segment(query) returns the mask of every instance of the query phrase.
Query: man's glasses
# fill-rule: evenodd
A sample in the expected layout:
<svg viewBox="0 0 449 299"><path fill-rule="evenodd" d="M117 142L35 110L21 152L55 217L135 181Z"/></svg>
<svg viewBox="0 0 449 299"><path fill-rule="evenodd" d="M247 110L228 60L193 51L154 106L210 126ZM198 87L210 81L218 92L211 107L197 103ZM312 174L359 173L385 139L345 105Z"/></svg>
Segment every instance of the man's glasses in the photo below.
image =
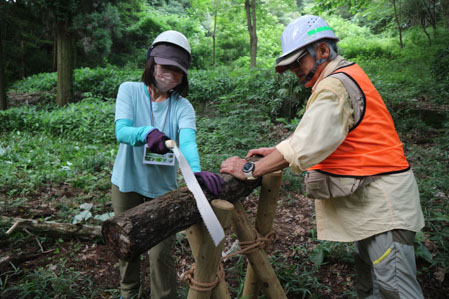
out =
<svg viewBox="0 0 449 299"><path fill-rule="evenodd" d="M292 71L293 70L299 68L300 64L301 65L303 58L309 53L306 51L300 55L297 59L288 66L288 70Z"/></svg>

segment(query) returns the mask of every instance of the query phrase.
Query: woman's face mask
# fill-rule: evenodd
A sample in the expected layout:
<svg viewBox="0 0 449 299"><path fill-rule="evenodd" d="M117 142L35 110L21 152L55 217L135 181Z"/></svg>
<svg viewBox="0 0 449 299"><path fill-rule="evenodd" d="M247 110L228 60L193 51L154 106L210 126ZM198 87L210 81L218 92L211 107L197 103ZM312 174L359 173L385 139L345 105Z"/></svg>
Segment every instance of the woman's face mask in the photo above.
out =
<svg viewBox="0 0 449 299"><path fill-rule="evenodd" d="M156 83L156 87L162 92L166 92L174 88L182 82L183 72L177 69L175 69L169 66L165 66L157 64L156 63L155 68L154 76Z"/></svg>

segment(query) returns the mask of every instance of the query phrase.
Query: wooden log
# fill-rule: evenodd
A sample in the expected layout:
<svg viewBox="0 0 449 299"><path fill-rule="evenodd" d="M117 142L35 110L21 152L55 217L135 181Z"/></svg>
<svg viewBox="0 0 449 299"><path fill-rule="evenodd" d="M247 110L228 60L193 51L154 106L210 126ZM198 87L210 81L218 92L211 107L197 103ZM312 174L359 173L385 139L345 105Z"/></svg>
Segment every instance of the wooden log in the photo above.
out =
<svg viewBox="0 0 449 299"><path fill-rule="evenodd" d="M272 299L282 299L287 298L283 289L273 269L265 252L262 248L256 248L255 250L247 254L246 255L249 262L257 275L257 278L261 283L262 290L267 298ZM246 242L253 241L257 238L255 232L251 226L244 209L240 201L237 201L234 205L235 209L233 215L233 228L240 242Z"/></svg>
<svg viewBox="0 0 449 299"><path fill-rule="evenodd" d="M275 216L282 176L282 171L277 171L263 176L261 190L259 198L258 206L255 225L256 230L262 235L265 236L272 231L273 221ZM257 276L253 268L250 263L248 263L244 286L242 294L242 298L257 299L261 288L261 283L257 278Z"/></svg>
<svg viewBox="0 0 449 299"><path fill-rule="evenodd" d="M221 259L221 255L225 240L223 240L217 247L213 242L203 222L190 227L187 231L187 237L195 259L194 280L201 283L210 283L215 281L217 277L217 273ZM224 281L220 281L219 285L212 290L201 291L190 288L187 299L209 299L214 292L214 298L221 299L231 298ZM231 216L234 206L229 202L222 200L213 200L211 204L214 211L223 228L225 229L230 226Z"/></svg>
<svg viewBox="0 0 449 299"><path fill-rule="evenodd" d="M166 238L193 225L202 221L193 195L186 187L183 187L144 203L119 215L113 217L104 222L102 228L102 233L106 243L111 250L121 259L130 261L135 259L141 254L147 251L155 245ZM218 198L233 203L239 199L248 195L261 184L261 179L250 181L240 181L227 174L219 174L224 182L222 186L223 190ZM205 192L206 196L209 201L214 198Z"/></svg>
<svg viewBox="0 0 449 299"><path fill-rule="evenodd" d="M34 219L27 219L14 217L10 217L0 216L0 221L7 223L13 223L13 226L8 230L7 235L11 234L15 229L21 228L25 228L32 232L39 234L45 234L54 236L67 237L74 237L90 239L96 237L101 237L101 226L93 226L78 224L63 223L59 223L48 221L42 221Z"/></svg>

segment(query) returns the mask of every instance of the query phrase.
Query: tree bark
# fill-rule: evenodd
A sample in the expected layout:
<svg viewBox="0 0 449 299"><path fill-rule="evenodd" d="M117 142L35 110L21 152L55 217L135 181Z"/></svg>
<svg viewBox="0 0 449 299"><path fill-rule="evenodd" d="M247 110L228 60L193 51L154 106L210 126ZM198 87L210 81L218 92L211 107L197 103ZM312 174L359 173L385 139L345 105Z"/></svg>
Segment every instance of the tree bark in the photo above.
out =
<svg viewBox="0 0 449 299"><path fill-rule="evenodd" d="M102 233L106 243L111 250L121 259L131 261L139 257L139 255L147 251L166 238L193 225L202 221L198 210L196 206L194 196L186 187L182 187L138 206L112 218L104 222L102 228ZM250 181L240 181L227 174L219 174L224 182L222 186L223 190L219 198L233 203L239 199L250 194L261 183L261 179ZM213 198L206 194L206 195L209 201Z"/></svg>
<svg viewBox="0 0 449 299"><path fill-rule="evenodd" d="M258 205L256 217L255 228L262 236L265 236L272 231L273 221L275 217L280 188L282 177L282 171L278 171L267 175L262 178L262 187L261 187ZM244 286L242 294L242 298L255 299L259 298L259 293L262 288L262 283L258 280L257 275L250 263L248 263ZM271 248L265 248L266 252Z"/></svg>
<svg viewBox="0 0 449 299"><path fill-rule="evenodd" d="M250 37L250 56L251 58L250 67L255 67L256 65L257 49L257 45L258 41L256 27L256 9L255 0L251 0L251 4L249 0L245 0L245 7L247 19L247 25Z"/></svg>
<svg viewBox="0 0 449 299"><path fill-rule="evenodd" d="M0 30L0 110L6 110L7 108L7 101L6 88L5 67L4 60L3 45L2 34L2 30Z"/></svg>
<svg viewBox="0 0 449 299"><path fill-rule="evenodd" d="M216 66L216 27L217 23L218 5L218 0L215 1L214 14L214 25L212 39L213 37L213 63L214 69Z"/></svg>
<svg viewBox="0 0 449 299"><path fill-rule="evenodd" d="M96 237L101 237L101 226L91 226L78 224L60 223L44 221L40 221L33 219L25 219L21 218L0 216L1 222L7 222L14 223L15 227L11 227L7 234L11 234L14 229L21 228L25 228L33 232L41 234L46 234L54 236L88 238L86 239L90 239Z"/></svg>
<svg viewBox="0 0 449 299"><path fill-rule="evenodd" d="M63 22L57 22L56 26L57 36L57 78L58 76L57 84L57 88L56 101L57 105L62 106L66 105L71 101L72 97L73 62L72 53L72 37L69 31L68 26L68 22L67 21Z"/></svg>
<svg viewBox="0 0 449 299"><path fill-rule="evenodd" d="M396 4L396 0L392 0L393 6L394 6L394 10L395 20L398 27L399 34L399 38L401 50L404 46L403 47L402 34L402 30L400 22L399 13L398 15Z"/></svg>
<svg viewBox="0 0 449 299"><path fill-rule="evenodd" d="M442 14L442 17L445 18L446 25L449 32L449 0L442 0L444 1L440 1Z"/></svg>

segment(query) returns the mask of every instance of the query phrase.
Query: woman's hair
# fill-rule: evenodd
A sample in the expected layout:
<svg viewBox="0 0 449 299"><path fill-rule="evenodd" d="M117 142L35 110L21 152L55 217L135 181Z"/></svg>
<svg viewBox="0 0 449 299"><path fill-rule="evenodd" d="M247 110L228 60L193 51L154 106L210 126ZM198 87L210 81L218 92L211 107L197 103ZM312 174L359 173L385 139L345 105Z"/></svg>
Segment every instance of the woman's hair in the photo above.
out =
<svg viewBox="0 0 449 299"><path fill-rule="evenodd" d="M154 57L150 56L147 61L145 67L145 69L142 75L142 82L143 82L148 86L156 86L156 83L154 77L154 68L155 64ZM188 93L188 79L186 74L184 74L182 80L183 81L172 90L175 91L183 97L186 97Z"/></svg>

